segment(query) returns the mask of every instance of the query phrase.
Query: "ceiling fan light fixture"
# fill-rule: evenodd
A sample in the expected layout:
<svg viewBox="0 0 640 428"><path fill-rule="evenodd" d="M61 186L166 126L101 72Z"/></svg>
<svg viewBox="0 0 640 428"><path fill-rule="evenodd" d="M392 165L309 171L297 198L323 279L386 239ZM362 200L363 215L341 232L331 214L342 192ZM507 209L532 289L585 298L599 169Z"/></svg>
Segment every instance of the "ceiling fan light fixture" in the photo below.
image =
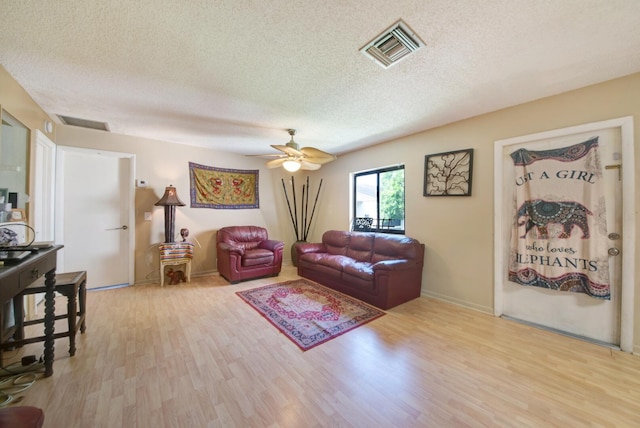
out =
<svg viewBox="0 0 640 428"><path fill-rule="evenodd" d="M319 169L321 165L335 160L337 157L334 155L313 147L307 147L299 148L298 144L292 138L295 133L295 129L288 129L291 139L286 145L271 145L271 147L283 153L276 155L254 155L257 156L275 158L267 162L266 166L269 168L278 168L282 166L287 172L295 172L299 170L315 170Z"/></svg>
<svg viewBox="0 0 640 428"><path fill-rule="evenodd" d="M298 171L301 167L301 163L299 161L293 160L286 160L282 165L284 169L290 172L294 172Z"/></svg>

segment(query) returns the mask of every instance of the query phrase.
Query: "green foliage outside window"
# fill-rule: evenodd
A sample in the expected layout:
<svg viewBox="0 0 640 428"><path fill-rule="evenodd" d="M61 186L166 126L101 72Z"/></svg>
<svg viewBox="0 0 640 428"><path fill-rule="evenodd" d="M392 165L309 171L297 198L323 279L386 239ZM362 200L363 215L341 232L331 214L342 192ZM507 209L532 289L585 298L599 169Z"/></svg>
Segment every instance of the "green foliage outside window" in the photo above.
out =
<svg viewBox="0 0 640 428"><path fill-rule="evenodd" d="M405 209L404 168L380 174L380 218L391 219L398 221L404 219Z"/></svg>

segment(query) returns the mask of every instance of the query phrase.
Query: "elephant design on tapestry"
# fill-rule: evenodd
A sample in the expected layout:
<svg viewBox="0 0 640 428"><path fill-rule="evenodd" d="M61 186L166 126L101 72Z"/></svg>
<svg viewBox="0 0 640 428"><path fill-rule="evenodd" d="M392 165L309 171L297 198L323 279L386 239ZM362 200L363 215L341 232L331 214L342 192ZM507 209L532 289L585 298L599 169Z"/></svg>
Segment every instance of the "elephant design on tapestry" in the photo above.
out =
<svg viewBox="0 0 640 428"><path fill-rule="evenodd" d="M593 215L593 213L583 205L577 202L569 201L548 201L540 199L536 199L524 202L517 211L518 226L525 226L525 233L519 238L525 238L528 232L535 227L538 233L539 239L548 239L548 226L553 224L562 225L562 232L556 237L565 239L570 237L575 225L582 230L582 239L588 239L590 235L587 219L587 215Z"/></svg>

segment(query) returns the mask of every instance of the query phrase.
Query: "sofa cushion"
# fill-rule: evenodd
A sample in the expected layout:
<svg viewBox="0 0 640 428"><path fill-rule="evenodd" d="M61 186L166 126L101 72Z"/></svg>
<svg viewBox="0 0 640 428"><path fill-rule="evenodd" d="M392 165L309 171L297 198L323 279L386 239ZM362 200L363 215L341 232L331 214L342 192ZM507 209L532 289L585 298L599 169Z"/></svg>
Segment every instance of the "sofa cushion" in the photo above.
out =
<svg viewBox="0 0 640 428"><path fill-rule="evenodd" d="M359 278L364 281L372 282L374 275L374 271L371 264L367 262L360 262L351 259L344 262L342 270L344 274Z"/></svg>
<svg viewBox="0 0 640 428"><path fill-rule="evenodd" d="M345 256L329 254L327 253L307 253L309 254L304 254L299 258L299 262L303 262L310 263L318 267L325 267L333 270L339 273L343 270L343 266L349 263L353 260Z"/></svg>
<svg viewBox="0 0 640 428"><path fill-rule="evenodd" d="M377 263L378 261L404 259L415 260L421 255L421 247L418 241L408 237L399 235L386 235L376 237L374 242L371 263Z"/></svg>
<svg viewBox="0 0 640 428"><path fill-rule="evenodd" d="M374 233L353 233L350 238L349 245L346 255L355 260L362 262L370 262L374 246L375 237Z"/></svg>
<svg viewBox="0 0 640 428"><path fill-rule="evenodd" d="M328 254L339 255L343 256L347 254L347 250L349 246L350 234L342 231L332 230L324 233L322 238L322 242L325 246Z"/></svg>

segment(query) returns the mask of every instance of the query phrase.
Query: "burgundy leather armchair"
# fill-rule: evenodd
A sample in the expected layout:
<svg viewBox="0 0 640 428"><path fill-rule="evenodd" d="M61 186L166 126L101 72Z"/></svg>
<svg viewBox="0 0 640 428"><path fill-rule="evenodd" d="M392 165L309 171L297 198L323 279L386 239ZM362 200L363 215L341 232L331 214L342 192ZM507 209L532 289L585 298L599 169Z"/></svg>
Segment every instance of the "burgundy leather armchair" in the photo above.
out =
<svg viewBox="0 0 640 428"><path fill-rule="evenodd" d="M276 276L281 272L284 243L280 241L268 239L267 229L257 226L232 226L221 228L217 233L217 267L220 274L232 284L245 280L269 276Z"/></svg>

